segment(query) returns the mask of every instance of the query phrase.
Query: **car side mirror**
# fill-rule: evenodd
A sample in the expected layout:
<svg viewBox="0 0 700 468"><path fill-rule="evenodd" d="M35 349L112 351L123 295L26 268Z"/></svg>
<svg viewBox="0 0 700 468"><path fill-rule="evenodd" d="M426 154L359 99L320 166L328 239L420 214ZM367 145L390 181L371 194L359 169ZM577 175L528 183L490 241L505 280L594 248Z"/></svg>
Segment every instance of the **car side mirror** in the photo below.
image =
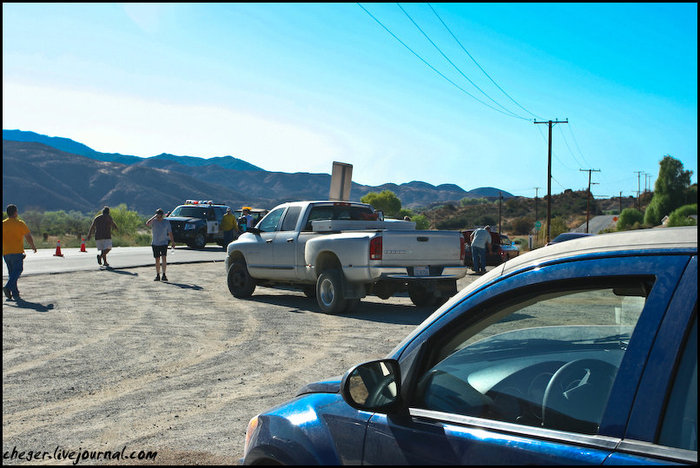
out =
<svg viewBox="0 0 700 468"><path fill-rule="evenodd" d="M401 396L400 391L401 373L399 363L394 359L383 359L368 362L355 366L346 372L341 382L341 395L348 404L354 408L367 411L390 413L401 407Z"/></svg>
<svg viewBox="0 0 700 468"><path fill-rule="evenodd" d="M257 228L253 227L248 227L245 232L251 233L255 235L259 235L261 231Z"/></svg>

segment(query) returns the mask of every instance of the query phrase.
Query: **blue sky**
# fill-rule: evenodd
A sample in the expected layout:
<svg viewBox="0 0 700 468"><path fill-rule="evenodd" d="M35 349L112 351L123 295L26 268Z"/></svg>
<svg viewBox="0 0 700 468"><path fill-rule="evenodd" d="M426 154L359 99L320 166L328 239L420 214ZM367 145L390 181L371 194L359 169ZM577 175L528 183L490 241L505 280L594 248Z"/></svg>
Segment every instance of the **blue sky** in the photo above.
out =
<svg viewBox="0 0 700 468"><path fill-rule="evenodd" d="M569 120L553 127L552 193L587 188L588 174L580 169L594 169L592 192L597 197L628 196L647 185L652 188L661 160L667 153L682 161L697 183L697 3L552 4L395 3L157 4L23 4L3 3L3 129L18 129L74 139L96 150L148 157L163 153L207 157L232 155L271 171L330 173L333 160L353 164L353 181L369 185L419 180L434 184L456 184L467 190L488 185L527 197L547 194L547 125L534 125L533 120Z"/></svg>

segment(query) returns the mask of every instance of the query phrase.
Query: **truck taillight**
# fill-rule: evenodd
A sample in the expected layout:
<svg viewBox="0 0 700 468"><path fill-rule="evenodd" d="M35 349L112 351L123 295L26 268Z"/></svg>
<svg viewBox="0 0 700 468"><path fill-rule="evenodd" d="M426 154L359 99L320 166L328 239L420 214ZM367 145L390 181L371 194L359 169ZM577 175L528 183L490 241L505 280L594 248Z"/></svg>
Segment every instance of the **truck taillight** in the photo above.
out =
<svg viewBox="0 0 700 468"><path fill-rule="evenodd" d="M370 240L369 260L382 260L382 255L383 245L382 236L378 236Z"/></svg>
<svg viewBox="0 0 700 468"><path fill-rule="evenodd" d="M460 259L463 263L465 261L466 253L466 241L464 237L465 236L460 236Z"/></svg>

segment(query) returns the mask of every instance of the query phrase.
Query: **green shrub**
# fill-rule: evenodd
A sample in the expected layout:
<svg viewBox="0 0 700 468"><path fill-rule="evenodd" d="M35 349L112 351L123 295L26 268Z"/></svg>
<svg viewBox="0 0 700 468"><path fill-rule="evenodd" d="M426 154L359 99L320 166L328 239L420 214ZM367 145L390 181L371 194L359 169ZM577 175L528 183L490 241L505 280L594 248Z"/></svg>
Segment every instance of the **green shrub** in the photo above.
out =
<svg viewBox="0 0 700 468"><path fill-rule="evenodd" d="M638 226L642 224L644 220L644 214L640 211L634 208L625 208L620 215L617 223L616 228L618 231L622 231L632 229L636 225Z"/></svg>
<svg viewBox="0 0 700 468"><path fill-rule="evenodd" d="M697 213L697 204L693 204L691 205L685 205L677 209L670 214L668 221L667 226L671 227L684 226L688 226L697 225L697 221L689 216Z"/></svg>

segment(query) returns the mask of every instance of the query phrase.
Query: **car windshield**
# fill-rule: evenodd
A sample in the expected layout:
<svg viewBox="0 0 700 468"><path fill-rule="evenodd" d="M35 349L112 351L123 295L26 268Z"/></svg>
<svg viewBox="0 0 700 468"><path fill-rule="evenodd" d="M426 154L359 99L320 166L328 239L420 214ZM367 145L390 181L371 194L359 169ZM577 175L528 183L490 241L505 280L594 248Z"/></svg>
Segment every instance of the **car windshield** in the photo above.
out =
<svg viewBox="0 0 700 468"><path fill-rule="evenodd" d="M208 209L204 207L192 206L178 206L170 215L170 217L185 217L202 218L206 218Z"/></svg>

